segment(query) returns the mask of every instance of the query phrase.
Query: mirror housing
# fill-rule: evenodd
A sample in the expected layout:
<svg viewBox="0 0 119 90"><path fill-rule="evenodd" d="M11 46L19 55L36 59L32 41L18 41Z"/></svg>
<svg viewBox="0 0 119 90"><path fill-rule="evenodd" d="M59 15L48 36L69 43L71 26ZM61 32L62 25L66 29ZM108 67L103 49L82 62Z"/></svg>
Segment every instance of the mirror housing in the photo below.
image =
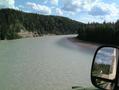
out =
<svg viewBox="0 0 119 90"><path fill-rule="evenodd" d="M119 48L115 46L102 46L98 48L95 53L92 64L91 73L91 80L93 85L101 89L106 90L115 90L113 89L117 88L118 84L117 86L118 80L117 81L118 77L118 72L117 74L118 70L117 68L118 64Z"/></svg>

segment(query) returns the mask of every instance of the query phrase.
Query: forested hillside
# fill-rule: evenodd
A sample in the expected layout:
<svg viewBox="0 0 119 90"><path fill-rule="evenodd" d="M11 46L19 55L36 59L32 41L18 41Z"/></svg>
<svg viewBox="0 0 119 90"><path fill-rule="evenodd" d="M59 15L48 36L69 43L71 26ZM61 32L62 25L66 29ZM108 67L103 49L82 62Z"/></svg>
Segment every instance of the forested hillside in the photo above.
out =
<svg viewBox="0 0 119 90"><path fill-rule="evenodd" d="M117 22L113 23L105 23L105 22L101 24L97 23L93 23L85 24L81 27L80 26L79 31L78 34L79 32L78 39L81 40L88 41L96 43L107 44L114 44L119 45L119 19Z"/></svg>
<svg viewBox="0 0 119 90"><path fill-rule="evenodd" d="M26 13L21 11L10 9L0 9L0 40L9 39L14 39L23 37L32 36L33 34L33 37L37 36L41 36L45 34L54 34L58 35L65 34L74 34L78 33L79 27L82 26L83 23L78 22L65 17L56 16L46 15L42 15L30 13ZM28 34L30 35L27 35Z"/></svg>
<svg viewBox="0 0 119 90"><path fill-rule="evenodd" d="M76 37L80 40L88 41L97 43L110 44L118 44L119 46L119 19L117 22L113 23L105 23L107 22L101 23L90 23L86 24L72 20L68 18L59 16L44 15L29 13L27 13L20 11L12 9L0 9L0 40L9 39L14 39L26 37L34 37L51 34L59 35L66 34L78 34L78 37Z"/></svg>

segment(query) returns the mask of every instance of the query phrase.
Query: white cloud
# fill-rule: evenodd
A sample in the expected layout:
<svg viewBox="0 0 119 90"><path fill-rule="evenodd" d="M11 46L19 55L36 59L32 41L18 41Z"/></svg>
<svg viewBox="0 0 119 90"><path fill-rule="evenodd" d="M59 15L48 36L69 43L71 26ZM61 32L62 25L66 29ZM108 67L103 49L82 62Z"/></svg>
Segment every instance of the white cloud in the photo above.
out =
<svg viewBox="0 0 119 90"><path fill-rule="evenodd" d="M47 0L43 2L43 4L47 4L48 0Z"/></svg>
<svg viewBox="0 0 119 90"><path fill-rule="evenodd" d="M93 4L92 9L88 12L91 14L90 12L95 13L94 15L100 15L98 16L102 15L104 15L107 16L105 15L115 16L119 14L119 11L117 5L114 3L109 4L109 3L100 2L98 1L97 3ZM100 14L99 12L95 12L95 11L99 11L100 9ZM95 9L94 10L94 8L95 8Z"/></svg>
<svg viewBox="0 0 119 90"><path fill-rule="evenodd" d="M65 1L64 5L62 9L66 11L75 12L80 11L81 7L80 9L82 2L81 4L81 0L74 0L67 2Z"/></svg>
<svg viewBox="0 0 119 90"><path fill-rule="evenodd" d="M63 16L63 13L61 9L60 8L56 8L56 14L61 16L62 14Z"/></svg>
<svg viewBox="0 0 119 90"><path fill-rule="evenodd" d="M88 13L89 15L96 16L104 16L109 14L109 12L97 6L96 6L92 7L92 8Z"/></svg>
<svg viewBox="0 0 119 90"><path fill-rule="evenodd" d="M116 3L110 3L112 4L103 2L100 0L69 0L71 1L67 0L65 1L63 0L61 1L64 1L64 5L62 9L66 11L73 11L74 12L79 11L77 12L83 11L92 12L93 14L93 10L97 16L98 14L96 13L102 12L100 13L105 13L104 12L109 14L112 15L117 15L119 12L119 11L117 7ZM102 15L104 14L100 14Z"/></svg>
<svg viewBox="0 0 119 90"><path fill-rule="evenodd" d="M51 4L56 5L58 5L58 0L50 0Z"/></svg>
<svg viewBox="0 0 119 90"><path fill-rule="evenodd" d="M93 4L99 0L65 0L67 1L63 0L62 0L64 4L63 9L67 11L71 11L75 12L78 11L79 12L83 10L87 11L90 10Z"/></svg>
<svg viewBox="0 0 119 90"><path fill-rule="evenodd" d="M106 19L106 20L110 18L113 19L115 17L119 16L119 8L116 3L103 2L102 0L62 0L63 4L62 10L63 9L65 11L69 12L73 12L77 14L82 14L82 12L88 15L94 16L95 17L99 17L97 18L102 17Z"/></svg>
<svg viewBox="0 0 119 90"><path fill-rule="evenodd" d="M98 19L99 21L99 19L104 21L104 20L108 22L114 22L118 19L119 15L119 7L115 4L117 3L105 3L101 1L97 1L99 2L94 3L91 9L88 13L88 14L96 17L97 15ZM101 19L102 18L104 19Z"/></svg>
<svg viewBox="0 0 119 90"><path fill-rule="evenodd" d="M15 6L15 0L0 0L0 8L12 8L17 9Z"/></svg>
<svg viewBox="0 0 119 90"><path fill-rule="evenodd" d="M48 7L44 5L37 4L35 3L27 2L27 5L31 7L33 9L37 11L42 14L51 14L51 9Z"/></svg>
<svg viewBox="0 0 119 90"><path fill-rule="evenodd" d="M25 7L23 5L19 5L18 8L20 9L24 9Z"/></svg>

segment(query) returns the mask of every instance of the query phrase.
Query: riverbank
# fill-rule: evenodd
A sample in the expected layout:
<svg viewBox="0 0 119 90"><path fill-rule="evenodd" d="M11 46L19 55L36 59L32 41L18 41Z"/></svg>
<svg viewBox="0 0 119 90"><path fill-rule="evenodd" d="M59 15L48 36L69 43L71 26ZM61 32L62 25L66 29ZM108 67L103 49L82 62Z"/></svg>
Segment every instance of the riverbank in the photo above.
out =
<svg viewBox="0 0 119 90"><path fill-rule="evenodd" d="M24 36L22 38L10 40L0 40L3 41L14 41L18 40L31 39L38 39L46 37L46 38L49 37L54 37L52 38L61 37L66 37L62 39L64 40L59 41L61 42L59 43L64 43L65 42L71 44L72 42L73 46L74 46L78 48L79 47L81 47L89 49L95 49L101 45L101 44L96 43L87 41L80 40L77 38L77 34L63 35L56 35L52 34L44 35L35 37L34 38L33 33L27 32L23 32L19 33L21 36Z"/></svg>
<svg viewBox="0 0 119 90"><path fill-rule="evenodd" d="M70 38L66 38L73 43L74 43L78 46L80 47L87 48L95 49L100 46L102 45L97 43L91 42L80 40L76 37L68 37Z"/></svg>

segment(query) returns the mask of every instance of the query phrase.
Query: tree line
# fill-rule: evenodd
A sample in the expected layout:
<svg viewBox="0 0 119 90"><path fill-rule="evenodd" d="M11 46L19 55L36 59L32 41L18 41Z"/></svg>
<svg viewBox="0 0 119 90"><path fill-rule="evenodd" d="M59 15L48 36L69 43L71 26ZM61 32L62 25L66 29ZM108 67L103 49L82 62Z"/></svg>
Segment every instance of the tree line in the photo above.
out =
<svg viewBox="0 0 119 90"><path fill-rule="evenodd" d="M91 23L85 24L81 27L79 28L78 37L76 37L80 40L82 40L96 43L105 44L110 44L119 45L119 20L116 21L118 22L112 23L108 23L104 22L100 24L101 23Z"/></svg>
<svg viewBox="0 0 119 90"><path fill-rule="evenodd" d="M13 39L22 38L22 36L19 36L18 33L22 31L26 31L31 32L40 36L44 35L45 34L53 34L57 35L72 34L78 34L77 38L80 40L88 41L97 43L108 44L115 44L119 45L119 20L116 21L118 22L112 23L105 23L107 22L99 23L90 23L86 24L73 20L70 19L66 17L57 16L47 15L42 15L38 14L28 13L21 11L7 8L5 9L0 9L0 40L9 39Z"/></svg>
<svg viewBox="0 0 119 90"><path fill-rule="evenodd" d="M95 75L104 74L111 74L112 72L111 70L110 72L110 67L111 69L110 65L106 64L99 64L95 63L93 68L93 72L91 72Z"/></svg>
<svg viewBox="0 0 119 90"><path fill-rule="evenodd" d="M18 34L18 31L19 33L22 29L22 31L26 31L36 33L40 36L41 36L45 34L54 34L58 35L65 34L77 34L78 32L79 27L82 26L83 23L72 20L68 18L59 16L45 15L36 14L30 13L26 13L22 11L12 9L8 9L8 8L6 9L0 9L0 40L8 39L12 39L21 38Z"/></svg>

